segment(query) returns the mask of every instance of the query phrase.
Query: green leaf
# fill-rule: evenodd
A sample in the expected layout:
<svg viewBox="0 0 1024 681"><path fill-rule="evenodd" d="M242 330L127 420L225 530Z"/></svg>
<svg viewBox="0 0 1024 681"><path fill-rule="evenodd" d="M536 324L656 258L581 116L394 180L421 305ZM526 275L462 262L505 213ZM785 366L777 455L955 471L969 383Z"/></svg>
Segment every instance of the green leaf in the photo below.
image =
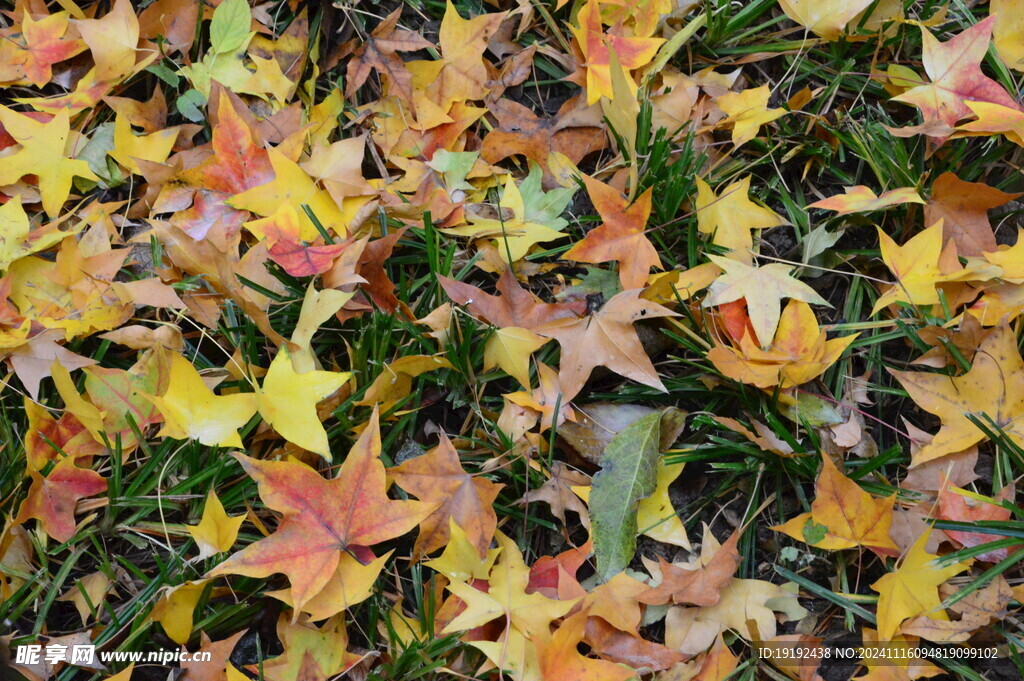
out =
<svg viewBox="0 0 1024 681"><path fill-rule="evenodd" d="M202 122L205 118L203 112L199 109L207 103L206 99L201 92L195 89L190 89L181 95L176 101L176 106L179 112L187 119L193 122Z"/></svg>
<svg viewBox="0 0 1024 681"><path fill-rule="evenodd" d="M210 28L211 48L213 52L221 53L232 52L247 43L250 36L251 13L247 0L225 0L215 9Z"/></svg>
<svg viewBox="0 0 1024 681"><path fill-rule="evenodd" d="M559 232L569 224L562 216L578 189L574 186L569 188L560 187L547 192L543 192L542 185L543 172L538 164L531 162L529 175L522 181L519 187L524 203L524 221L548 226Z"/></svg>
<svg viewBox="0 0 1024 681"><path fill-rule="evenodd" d="M580 277L580 283L567 288L555 295L556 299L563 300L575 295L601 294L607 300L613 297L622 290L618 274L614 271L590 267L586 267L586 273Z"/></svg>
<svg viewBox="0 0 1024 681"><path fill-rule="evenodd" d="M177 88L180 81L180 78L176 72L163 63L155 63L145 69L147 71L157 76L167 84L173 88Z"/></svg>
<svg viewBox="0 0 1024 681"><path fill-rule="evenodd" d="M637 508L640 501L650 495L656 488L657 468L660 454L671 446L683 429L685 412L674 408L667 409L642 417L618 433L606 447L600 461L602 468L594 477L590 497L590 509L598 576L603 581L607 581L627 567L635 552L637 533Z"/></svg>
<svg viewBox="0 0 1024 681"><path fill-rule="evenodd" d="M89 140L78 154L77 158L87 162L90 168L108 187L115 183L115 178L111 176L107 162L107 155L114 147L114 123L105 123L99 125L93 130Z"/></svg>
<svg viewBox="0 0 1024 681"><path fill-rule="evenodd" d="M827 533L828 527L818 523L809 517L802 529L802 533L805 541L810 544L815 544L822 541Z"/></svg>
<svg viewBox="0 0 1024 681"><path fill-rule="evenodd" d="M436 151L431 161L426 164L436 171L442 174L446 187L450 193L457 190L472 191L474 187L465 180L479 157L479 152L451 152L445 149Z"/></svg>
<svg viewBox="0 0 1024 681"><path fill-rule="evenodd" d="M780 412L795 423L805 423L811 427L819 427L837 425L845 421L834 406L819 396L810 393L798 392L794 403L780 401L779 406Z"/></svg>

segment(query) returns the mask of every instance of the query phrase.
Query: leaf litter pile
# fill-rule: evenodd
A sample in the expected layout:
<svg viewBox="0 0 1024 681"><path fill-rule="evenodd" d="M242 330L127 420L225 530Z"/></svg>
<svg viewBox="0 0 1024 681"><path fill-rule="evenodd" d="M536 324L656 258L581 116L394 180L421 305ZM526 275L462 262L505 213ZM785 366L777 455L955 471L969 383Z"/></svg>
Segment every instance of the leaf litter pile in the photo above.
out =
<svg viewBox="0 0 1024 681"><path fill-rule="evenodd" d="M1024 676L1024 515L1014 489L1024 470L1024 367L1019 338L1024 302L1023 156L1024 6L1013 0L943 3L932 0L658 0L325 2L221 0L18 0L0 13L0 659L5 680L244 681L404 680L624 681L1018 679ZM127 654L181 650L169 665ZM94 644L93 661L59 655L59 650Z"/></svg>

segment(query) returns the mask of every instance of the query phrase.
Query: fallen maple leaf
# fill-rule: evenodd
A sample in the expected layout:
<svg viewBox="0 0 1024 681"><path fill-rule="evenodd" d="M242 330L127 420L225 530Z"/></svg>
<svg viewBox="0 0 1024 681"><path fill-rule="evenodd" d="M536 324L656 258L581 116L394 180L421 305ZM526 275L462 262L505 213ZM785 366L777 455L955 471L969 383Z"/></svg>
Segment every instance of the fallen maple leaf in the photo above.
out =
<svg viewBox="0 0 1024 681"><path fill-rule="evenodd" d="M265 578L276 573L282 573L289 577L293 606L300 609L326 586L338 567L341 551L358 551L372 557L367 547L404 534L427 518L437 505L415 501L394 501L387 498L385 491L385 469L380 460L380 433L376 410L368 426L353 447L334 479L326 480L309 467L298 462L262 461L237 453L233 455L259 486L260 495L267 507L284 515L275 532L234 554L208 573L212 577L232 574ZM343 515L337 509L347 509Z"/></svg>
<svg viewBox="0 0 1024 681"><path fill-rule="evenodd" d="M97 571L89 574L76 581L74 585L66 592L56 599L57 601L73 603L85 627L90 619L101 612L108 594L112 589L113 584L108 576L101 571Z"/></svg>
<svg viewBox="0 0 1024 681"><path fill-rule="evenodd" d="M830 41L838 40L840 34L855 17L867 7L872 4L873 0L780 0L780 5L787 16L816 35Z"/></svg>
<svg viewBox="0 0 1024 681"><path fill-rule="evenodd" d="M131 0L116 0L111 10L100 19L83 19L75 22L76 27L89 47L96 65L95 77L100 80L118 80L128 75L133 71L136 61L136 52L140 31L140 25ZM150 60L156 56L151 55Z"/></svg>
<svg viewBox="0 0 1024 681"><path fill-rule="evenodd" d="M734 579L722 589L719 601L714 606L698 607L673 606L669 610L665 621L666 631L665 642L667 646L685 654L694 655L707 650L721 633L730 629L745 639L767 640L776 637L778 623L775 612L783 613L790 619L800 619L808 613L798 604L797 595L782 586L759 580L749 579Z"/></svg>
<svg viewBox="0 0 1024 681"><path fill-rule="evenodd" d="M197 559L205 559L230 550L237 539L238 532L246 517L244 513L238 516L228 516L220 500L212 488L207 496L201 519L197 526L186 526L189 533L195 541L200 551Z"/></svg>
<svg viewBox="0 0 1024 681"><path fill-rule="evenodd" d="M953 576L967 569L972 561L953 563L943 567L937 564L938 556L927 553L924 548L929 533L925 531L909 551L898 568L871 584L871 588L879 593L878 612L878 635L882 641L890 640L897 633L902 622L908 618L923 615L931 619L949 620L945 610L941 609L937 588Z"/></svg>
<svg viewBox="0 0 1024 681"><path fill-rule="evenodd" d="M503 551L489 574L485 590L480 590L463 581L452 581L447 587L450 592L466 604L466 609L447 624L441 633L448 633L475 628L503 616L520 635L530 637L541 635L547 631L552 621L566 614L575 605L576 599L561 601L548 598L538 593L525 593L529 580L529 569L523 560L522 553L511 539L498 532L495 538Z"/></svg>
<svg viewBox="0 0 1024 681"><path fill-rule="evenodd" d="M501 328L516 327L533 330L548 322L561 318L576 317L575 307L568 303L543 303L531 292L520 285L511 269L505 269L495 286L500 295L488 294L479 288L441 275L438 279L445 291L454 302L466 306L473 315L482 320Z"/></svg>
<svg viewBox="0 0 1024 681"><path fill-rule="evenodd" d="M925 27L921 27L924 68L931 82L913 87L892 99L915 106L922 112L924 121L921 125L893 130L894 134L905 136L922 133L934 138L939 145L948 138L959 120L972 114L966 102L988 102L1019 110L1021 106L996 82L981 72L980 64L988 48L995 18L989 17L941 44Z"/></svg>
<svg viewBox="0 0 1024 681"><path fill-rule="evenodd" d="M614 50L621 66L628 73L645 65L653 59L658 50L665 41L659 38L633 37L604 32L601 17L601 10L598 0L590 0L580 8L577 16L577 25L570 26L585 60L587 101L588 105L597 103L601 96L612 98L614 94L612 86L610 69L611 51ZM633 92L636 93L636 85L631 78L627 78L628 84Z"/></svg>
<svg viewBox="0 0 1024 681"><path fill-rule="evenodd" d="M362 399L355 402L358 406L377 406L383 411L388 411L397 403L411 394L413 379L425 373L444 368L450 369L454 368L450 361L445 357L433 355L406 355L385 366L367 389Z"/></svg>
<svg viewBox="0 0 1024 681"><path fill-rule="evenodd" d="M830 306L820 295L807 285L792 276L793 267L780 263L772 263L758 267L725 257L709 255L709 259L725 272L713 282L703 303L705 307L731 302L744 298L747 304L748 312L758 342L763 348L770 344L778 326L781 314L781 299L788 298L814 304Z"/></svg>
<svg viewBox="0 0 1024 681"><path fill-rule="evenodd" d="M283 653L249 668L270 681L326 681L339 676L357 663L362 657L348 650L349 639L342 616L332 619L318 627L307 621L289 621L283 615L277 622L277 636L282 645ZM248 678L240 673L239 678Z"/></svg>
<svg viewBox="0 0 1024 681"><path fill-rule="evenodd" d="M904 187L886 191L876 196L873 190L865 185L844 188L844 194L829 197L807 205L807 208L817 208L835 211L839 215L880 210L896 205L911 203L925 204L925 202L914 187Z"/></svg>
<svg viewBox="0 0 1024 681"><path fill-rule="evenodd" d="M643 288L652 268L662 269L662 264L657 251L646 235L647 223L651 212L653 188L647 190L631 204L619 191L584 174L583 179L589 195L602 219L602 224L592 230L563 255L566 260L598 264L616 260L619 264L619 276L624 290Z"/></svg>
<svg viewBox="0 0 1024 681"><path fill-rule="evenodd" d="M532 489L523 496L522 503L528 503L542 501L548 504L552 515L565 524L566 520L566 510L576 512L584 526L589 526L590 522L588 509L582 499L573 491L573 487L589 486L591 481L590 477L572 469L559 461L554 461L551 467L549 479L536 489Z"/></svg>
<svg viewBox="0 0 1024 681"><path fill-rule="evenodd" d="M184 645L191 636L194 624L194 611L208 584L208 579L191 580L173 587L161 588L161 594L150 614L152 620L160 623L168 637L180 645Z"/></svg>
<svg viewBox="0 0 1024 681"><path fill-rule="evenodd" d="M285 439L303 448L321 455L328 461L332 459L327 435L316 412L317 403L337 390L352 377L349 372L334 372L315 370L300 374L295 371L286 348L281 348L271 364L261 386L255 394L257 408L263 419Z"/></svg>
<svg viewBox="0 0 1024 681"><path fill-rule="evenodd" d="M903 302L918 306L935 304L939 302L939 293L935 285L949 280L942 268L940 261L943 251L943 225L938 222L914 236L901 246L880 228L878 230L882 259L897 279L897 283L891 286L877 299L872 311L873 315L893 303Z"/></svg>
<svg viewBox="0 0 1024 681"><path fill-rule="evenodd" d="M435 504L437 509L421 523L414 551L414 559L418 559L446 545L450 541L449 520L458 524L481 555L485 555L497 524L493 503L502 486L480 476L471 476L463 468L457 452L449 439L442 432L440 444L428 453L411 459L393 468L388 469L388 475L401 487L422 501Z"/></svg>
<svg viewBox="0 0 1024 681"><path fill-rule="evenodd" d="M0 55L5 60L2 68L6 68L4 80L23 80L37 87L42 87L49 83L53 76L53 65L71 58L86 49L86 43L76 36L73 30L69 36L70 21L68 11L34 16L27 11L22 18L19 36L15 26L10 27L5 33Z"/></svg>
<svg viewBox="0 0 1024 681"><path fill-rule="evenodd" d="M16 152L5 157L0 169L0 186L10 185L27 175L36 175L44 210L51 218L57 216L70 193L73 177L80 177L96 181L100 180L85 161L69 157L66 152L71 129L68 111L59 112L48 122L40 122L31 117L0 105L0 122L6 130L21 146Z"/></svg>
<svg viewBox="0 0 1024 681"><path fill-rule="evenodd" d="M638 595L639 601L652 605L660 605L668 603L707 606L715 605L720 599L720 591L732 580L740 561L737 545L740 534L738 530L733 532L725 543L720 545L711 533L710 528L705 524L704 535L699 561L679 567L659 557L658 564L662 580L659 584Z"/></svg>
<svg viewBox="0 0 1024 681"><path fill-rule="evenodd" d="M372 70L376 70L385 80L387 94L397 94L410 103L413 97L411 75L397 54L399 52L409 52L434 47L431 43L414 31L396 28L402 12L401 6L388 15L356 49L348 63L346 77L346 96L351 97L359 87L363 85Z"/></svg>
<svg viewBox="0 0 1024 681"><path fill-rule="evenodd" d="M604 366L621 375L662 391L664 386L639 340L633 325L637 320L673 316L677 314L661 306L639 298L640 290L620 292L610 300L595 314L576 320L561 319L545 324L536 330L540 335L557 339L562 349L559 376L559 381L565 401L571 400L578 394L595 367Z"/></svg>
<svg viewBox="0 0 1024 681"><path fill-rule="evenodd" d="M636 677L636 672L629 667L602 660L583 657L578 650L578 645L583 640L588 613L584 610L570 617L566 618L555 632L547 637L541 636L538 640L540 673L545 681L624 681Z"/></svg>
<svg viewBox="0 0 1024 681"><path fill-rule="evenodd" d="M828 456L824 456L822 469L815 485L815 498L811 506L812 511L797 516L786 523L772 528L796 539L826 550L837 550L862 546L870 549L881 555L895 555L898 549L890 536L895 495L882 499L876 499L862 489L840 471Z"/></svg>
<svg viewBox="0 0 1024 681"><path fill-rule="evenodd" d="M274 175L267 151L255 143L251 129L236 110L226 90L222 90L217 101L216 114L217 123L213 128L211 147L213 154L201 164L182 173L175 183L163 188L153 212L161 212L162 200L177 208L177 194L184 193L186 202L170 221L195 240L205 239L212 230L226 240L235 234L248 217L248 213L231 207L227 202L231 197L270 181Z"/></svg>
<svg viewBox="0 0 1024 681"><path fill-rule="evenodd" d="M989 7L990 14L996 17L992 40L997 52L1007 66L1018 71L1024 70L1024 48L1022 48L1022 39L1024 39L1024 15L1019 4L1011 0L991 0Z"/></svg>
<svg viewBox="0 0 1024 681"><path fill-rule="evenodd" d="M461 236L491 239L500 258L508 265L525 257L531 248L537 244L562 239L569 236L547 225L532 221L527 214L526 208L519 186L510 174L506 179L503 192L496 208L498 217L469 215L469 225L444 229L445 233Z"/></svg>
<svg viewBox="0 0 1024 681"><path fill-rule="evenodd" d="M480 152L482 158L489 163L497 163L512 155L520 155L537 163L544 173L546 187L555 184L552 169L559 155L567 157L573 164L577 164L590 154L607 148L608 138L595 107L581 108L576 98L567 101L552 118L540 118L528 108L507 98L501 98L488 104L488 109L497 119L498 125L485 136Z"/></svg>
<svg viewBox="0 0 1024 681"><path fill-rule="evenodd" d="M990 521L1006 522L1010 519L1012 511L1002 504L1015 502L1015 490L1012 483L1003 488L994 498L984 497L955 486L948 482L938 491L938 517L944 520L970 523ZM1008 538L1003 535L970 531L949 529L944 531L948 536L966 548L972 547ZM976 560L992 563L998 562L1008 557L1017 547L1005 547L977 555Z"/></svg>
<svg viewBox="0 0 1024 681"><path fill-rule="evenodd" d="M242 442L237 430L246 424L257 411L257 397L251 393L241 393L217 396L211 391L191 362L182 355L169 353L170 371L166 389L161 395L145 395L160 411L164 419L164 425L158 435L178 439L194 439L207 446L242 447Z"/></svg>
<svg viewBox="0 0 1024 681"><path fill-rule="evenodd" d="M987 216L987 211L1020 197L1021 193L1006 193L982 183L966 182L959 179L953 172L946 172L939 176L932 185L932 195L924 210L925 223L930 224L943 220L943 242L951 240L956 244L958 254L962 256L980 256L983 252L994 251L998 245Z"/></svg>
<svg viewBox="0 0 1024 681"><path fill-rule="evenodd" d="M62 230L55 224L46 225L33 228L29 218L22 205L21 195L17 194L0 207L0 273L4 272L18 259L50 248L68 236L76 233L77 229Z"/></svg>
<svg viewBox="0 0 1024 681"><path fill-rule="evenodd" d="M942 426L931 442L921 447L912 459L911 467L966 449L986 439L986 434L969 419L969 415L985 415L1015 443L1024 447L1024 422L1020 413L1024 405L1024 363L1018 350L1014 333L1004 321L981 343L971 368L965 375L952 377L939 374L890 370L917 405L942 419Z"/></svg>
<svg viewBox="0 0 1024 681"><path fill-rule="evenodd" d="M107 481L98 473L90 469L78 467L73 458L67 457L60 460L45 477L37 471L31 470L27 472L32 481L28 494L22 503L14 522L23 523L30 519L37 519L42 530L58 542L67 542L75 535L75 508L79 500L103 493L107 488Z"/></svg>
<svg viewBox="0 0 1024 681"><path fill-rule="evenodd" d="M728 116L718 123L718 127L732 127L732 139L734 147L738 147L755 138L763 125L771 122L787 114L784 108L767 109L771 92L768 84L760 87L747 89L737 93L729 92L718 97L716 103Z"/></svg>
<svg viewBox="0 0 1024 681"><path fill-rule="evenodd" d="M784 219L773 211L750 201L749 194L751 175L731 183L716 194L705 181L696 177L697 195L695 207L698 221L698 228L702 233L712 235L712 243L735 252L733 257L748 261L751 257L748 251L753 247L752 231L788 224Z"/></svg>

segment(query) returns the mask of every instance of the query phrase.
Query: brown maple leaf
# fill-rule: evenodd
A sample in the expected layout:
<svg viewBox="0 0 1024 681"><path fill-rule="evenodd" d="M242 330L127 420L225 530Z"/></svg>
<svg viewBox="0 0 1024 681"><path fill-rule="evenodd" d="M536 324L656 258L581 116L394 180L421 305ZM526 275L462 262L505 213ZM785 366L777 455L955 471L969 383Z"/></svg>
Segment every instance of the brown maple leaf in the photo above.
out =
<svg viewBox="0 0 1024 681"><path fill-rule="evenodd" d="M503 485L494 483L483 477L470 475L463 469L458 453L446 435L441 432L439 445L426 454L416 457L388 470L388 474L401 487L422 501L436 504L436 508L420 525L419 533L413 551L414 559L418 559L448 544L451 537L449 520L454 521L465 533L467 538L482 556L486 554L497 525L497 517L492 504Z"/></svg>
<svg viewBox="0 0 1024 681"><path fill-rule="evenodd" d="M666 390L632 326L637 320L678 315L668 309L639 297L640 289L618 293L596 313L580 319L559 319L537 328L537 334L558 340L562 350L559 379L565 400L571 400L580 392L595 366L604 366L621 375L662 391Z"/></svg>
<svg viewBox="0 0 1024 681"><path fill-rule="evenodd" d="M740 561L737 546L740 533L737 529L724 544L712 549L717 542L705 542L700 561L686 569L677 566L659 557L659 562L662 578L661 583L638 596L639 601L652 605L662 605L670 602L676 604L691 604L701 606L713 606L719 601L721 589L732 580ZM706 527L705 537L710 536L710 532Z"/></svg>
<svg viewBox="0 0 1024 681"><path fill-rule="evenodd" d="M525 106L508 99L500 98L488 103L488 109L497 119L498 125L484 138L480 156L489 163L496 163L514 155L520 155L536 162L545 173L545 186L554 186L549 163L552 153L563 154L576 165L589 154L607 148L608 140L598 107L579 107L579 100L575 98L566 102L552 118L540 118Z"/></svg>
<svg viewBox="0 0 1024 681"><path fill-rule="evenodd" d="M353 53L347 67L347 75L346 97L350 97L364 84L372 69L376 70L387 83L389 93L400 96L407 102L411 102L413 97L412 75L406 68L404 62L398 57L397 52L410 52L433 47L433 45L416 32L396 28L403 9L399 7L385 18Z"/></svg>
<svg viewBox="0 0 1024 681"><path fill-rule="evenodd" d="M946 172L939 176L932 185L932 195L924 210L926 224L932 224L943 219L943 238L945 243L951 239L956 243L958 256L980 256L985 252L996 251L997 243L986 212L1020 197L1022 193L1006 193L983 183L965 182L951 172Z"/></svg>
<svg viewBox="0 0 1024 681"><path fill-rule="evenodd" d="M500 295L491 295L474 286L443 276L438 277L442 286L453 301L461 305L466 305L475 317L500 328L515 327L533 330L543 324L556 319L576 317L575 306L567 303L543 303L532 293L520 285L510 269L506 269L502 274L496 286Z"/></svg>

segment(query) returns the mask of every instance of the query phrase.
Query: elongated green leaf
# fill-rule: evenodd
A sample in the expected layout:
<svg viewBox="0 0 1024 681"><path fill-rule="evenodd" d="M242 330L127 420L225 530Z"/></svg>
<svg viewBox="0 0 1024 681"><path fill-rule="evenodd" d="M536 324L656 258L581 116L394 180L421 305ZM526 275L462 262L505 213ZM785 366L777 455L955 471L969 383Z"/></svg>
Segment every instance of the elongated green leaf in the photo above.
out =
<svg viewBox="0 0 1024 681"><path fill-rule="evenodd" d="M602 468L594 477L590 498L590 508L597 565L597 574L602 581L606 581L623 570L632 558L636 547L638 502L652 493L656 486L656 472L660 454L674 442L683 428L685 413L675 408L669 408L641 418L618 433L606 447L600 461Z"/></svg>
<svg viewBox="0 0 1024 681"><path fill-rule="evenodd" d="M247 0L225 0L214 12L210 27L210 39L212 51L219 53L231 52L243 45L247 40L251 23L251 12Z"/></svg>

